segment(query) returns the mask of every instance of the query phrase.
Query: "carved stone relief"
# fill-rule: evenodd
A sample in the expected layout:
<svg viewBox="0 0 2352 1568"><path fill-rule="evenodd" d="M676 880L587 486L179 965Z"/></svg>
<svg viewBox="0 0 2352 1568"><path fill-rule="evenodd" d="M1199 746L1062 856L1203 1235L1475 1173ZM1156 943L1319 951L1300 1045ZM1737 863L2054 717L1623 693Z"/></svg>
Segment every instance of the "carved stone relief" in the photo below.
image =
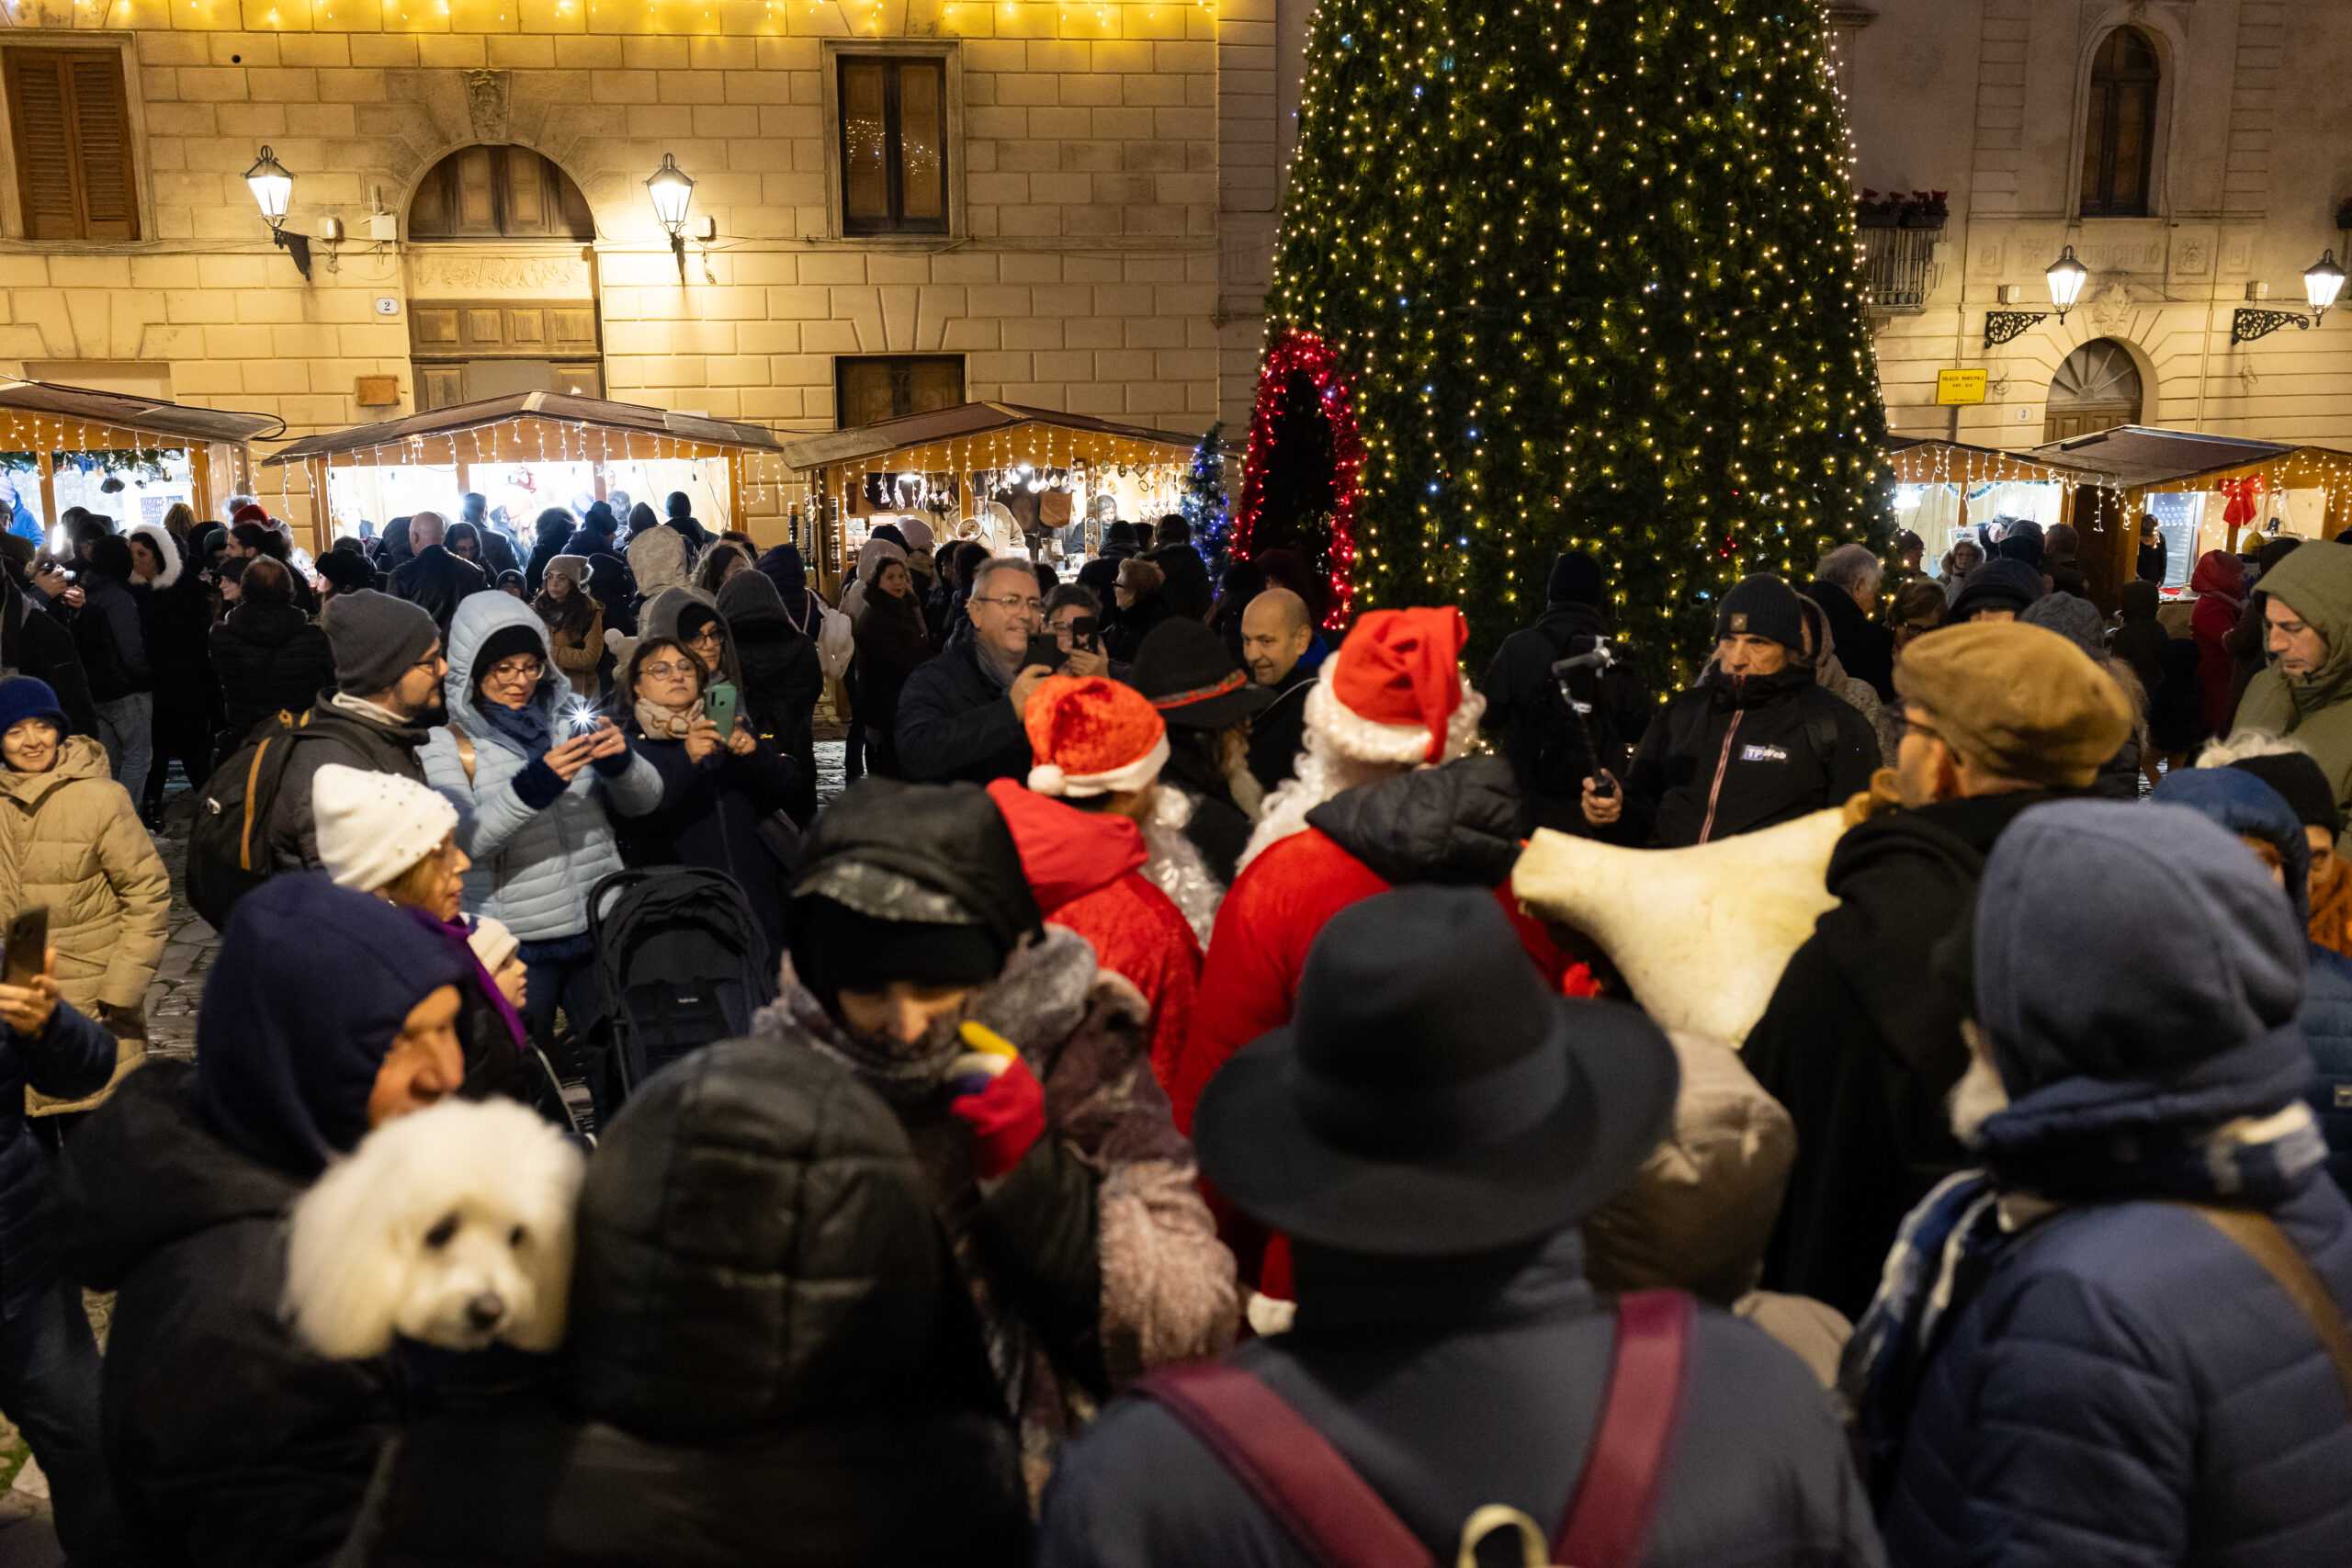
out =
<svg viewBox="0 0 2352 1568"><path fill-rule="evenodd" d="M510 73L503 70L472 69L463 73L468 111L474 138L478 142L497 143L507 141L510 115Z"/></svg>

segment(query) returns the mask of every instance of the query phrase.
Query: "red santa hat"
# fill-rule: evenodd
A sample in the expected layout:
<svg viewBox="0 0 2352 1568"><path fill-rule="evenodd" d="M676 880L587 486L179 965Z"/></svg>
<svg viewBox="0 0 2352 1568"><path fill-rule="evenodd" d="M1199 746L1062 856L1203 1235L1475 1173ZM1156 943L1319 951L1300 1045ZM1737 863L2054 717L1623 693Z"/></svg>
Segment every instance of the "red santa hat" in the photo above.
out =
<svg viewBox="0 0 2352 1568"><path fill-rule="evenodd" d="M254 503L249 503L238 508L232 518L232 525L253 524L266 527L273 525L273 521L262 507Z"/></svg>
<svg viewBox="0 0 2352 1568"><path fill-rule="evenodd" d="M1462 750L1484 705L1467 689L1457 662L1467 639L1467 626L1457 607L1448 606L1369 612L1358 620L1336 655L1327 661L1307 701L1306 723L1345 756L1370 762L1404 763L1435 762Z"/></svg>
<svg viewBox="0 0 2352 1568"><path fill-rule="evenodd" d="M1056 677L1043 681L1030 696L1023 714L1035 761L1027 781L1030 789L1045 795L1083 797L1142 788L1156 779L1170 756L1165 722L1150 702L1133 687L1102 677Z"/></svg>

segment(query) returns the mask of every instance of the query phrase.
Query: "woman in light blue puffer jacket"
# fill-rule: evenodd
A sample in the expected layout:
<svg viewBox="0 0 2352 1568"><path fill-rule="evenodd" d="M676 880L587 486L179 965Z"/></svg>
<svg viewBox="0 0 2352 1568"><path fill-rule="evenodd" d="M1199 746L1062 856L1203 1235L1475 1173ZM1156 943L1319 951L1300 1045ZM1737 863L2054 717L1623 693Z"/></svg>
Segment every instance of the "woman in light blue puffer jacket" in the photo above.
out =
<svg viewBox="0 0 2352 1568"><path fill-rule="evenodd" d="M465 912L498 919L514 932L529 977L523 1020L542 1049L548 1049L558 1006L583 1037L604 1010L589 931L588 895L599 879L624 865L606 812L637 818L656 809L663 794L659 772L630 750L609 719L590 722L552 658L544 624L530 608L507 594L484 592L462 600L451 623L445 694L449 723L433 730L421 756L427 781L458 809L458 841L475 863L465 878ZM563 1077L573 1077L582 1066L550 1055ZM604 1088L591 1081L602 1111Z"/></svg>

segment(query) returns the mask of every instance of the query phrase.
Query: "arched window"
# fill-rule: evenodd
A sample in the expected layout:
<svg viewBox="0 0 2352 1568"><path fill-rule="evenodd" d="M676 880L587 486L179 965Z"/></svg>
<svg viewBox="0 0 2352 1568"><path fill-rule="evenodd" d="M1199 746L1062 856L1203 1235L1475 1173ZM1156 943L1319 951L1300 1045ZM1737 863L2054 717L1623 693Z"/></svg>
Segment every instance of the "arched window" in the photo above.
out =
<svg viewBox="0 0 2352 1568"><path fill-rule="evenodd" d="M2080 211L2083 216L2146 216L2149 210L2160 65L2154 44L2143 31L2121 27L2107 36L2095 59L2090 80Z"/></svg>
<svg viewBox="0 0 2352 1568"><path fill-rule="evenodd" d="M595 232L588 207L577 186L549 160L529 148L479 144L452 152L433 168L419 186L409 212L408 231L412 240L470 240L532 239L593 241Z"/></svg>

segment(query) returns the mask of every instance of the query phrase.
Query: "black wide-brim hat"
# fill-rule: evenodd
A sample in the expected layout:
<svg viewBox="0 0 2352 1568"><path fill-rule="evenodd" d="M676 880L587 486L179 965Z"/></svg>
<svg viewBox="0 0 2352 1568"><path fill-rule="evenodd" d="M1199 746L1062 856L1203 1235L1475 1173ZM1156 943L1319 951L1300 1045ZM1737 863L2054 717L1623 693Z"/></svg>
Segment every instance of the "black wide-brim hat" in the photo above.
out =
<svg viewBox="0 0 2352 1568"><path fill-rule="evenodd" d="M1202 622L1173 616L1151 629L1139 646L1131 672L1132 682L1152 704L1168 725L1196 729L1219 729L1251 719L1273 699L1271 689L1257 685L1237 663L1220 637Z"/></svg>
<svg viewBox="0 0 2352 1568"><path fill-rule="evenodd" d="M1231 1057L1208 1085L1196 1110L1193 1137L1204 1176L1250 1217L1303 1242L1377 1257L1449 1257L1497 1250L1567 1229L1623 1189L1670 1129L1680 1073L1670 1042L1646 1015L1624 1004L1557 997L1546 987L1489 891L1418 887L1376 896L1335 915L1315 944L1302 979L1295 1019Z"/></svg>

